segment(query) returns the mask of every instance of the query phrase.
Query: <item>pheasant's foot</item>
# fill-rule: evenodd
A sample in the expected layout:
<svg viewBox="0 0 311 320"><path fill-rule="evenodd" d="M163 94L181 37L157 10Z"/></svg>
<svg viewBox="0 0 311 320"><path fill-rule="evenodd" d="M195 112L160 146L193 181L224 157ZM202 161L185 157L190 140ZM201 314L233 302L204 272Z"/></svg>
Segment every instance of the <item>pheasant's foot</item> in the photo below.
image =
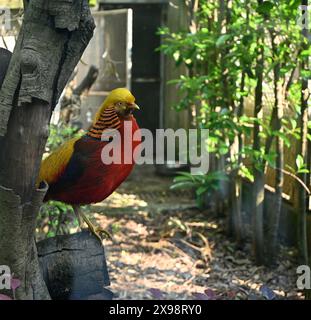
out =
<svg viewBox="0 0 311 320"><path fill-rule="evenodd" d="M112 237L109 232L102 228L102 227L94 225L85 215L82 215L82 217L84 221L87 225L91 233L93 233L102 243L102 240L106 238L107 239L112 240Z"/></svg>
<svg viewBox="0 0 311 320"><path fill-rule="evenodd" d="M87 224L88 228L92 234L94 234L99 240L102 244L102 240L106 238L106 239L113 240L112 237L109 232L102 228L102 227L94 225L90 220L85 214L81 212L80 208L75 207L74 210L77 216L79 221L79 225L82 230L83 228L84 221Z"/></svg>

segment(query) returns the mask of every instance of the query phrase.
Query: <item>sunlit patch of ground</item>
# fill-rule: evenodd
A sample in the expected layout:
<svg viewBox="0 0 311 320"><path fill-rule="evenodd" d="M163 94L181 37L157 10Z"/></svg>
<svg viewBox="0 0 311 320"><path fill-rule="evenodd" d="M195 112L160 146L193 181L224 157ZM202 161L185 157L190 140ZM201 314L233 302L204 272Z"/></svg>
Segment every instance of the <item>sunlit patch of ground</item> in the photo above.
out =
<svg viewBox="0 0 311 320"><path fill-rule="evenodd" d="M98 223L113 234L113 242L105 240L105 245L110 272L111 282L111 289L114 293L116 299L150 299L154 298L169 299L262 299L266 297L271 298L271 292L277 299L299 299L302 295L296 291L296 270L295 253L285 250L281 253L280 262L273 270L256 266L250 259L250 247L247 243L243 250L239 250L232 241L227 238L224 233L224 221L211 217L208 212L201 212L195 208L195 204L189 194L174 194L169 191L171 180L157 177L150 170L141 173L137 170L128 182L123 184L120 189L102 203L89 207L90 216L95 217Z"/></svg>

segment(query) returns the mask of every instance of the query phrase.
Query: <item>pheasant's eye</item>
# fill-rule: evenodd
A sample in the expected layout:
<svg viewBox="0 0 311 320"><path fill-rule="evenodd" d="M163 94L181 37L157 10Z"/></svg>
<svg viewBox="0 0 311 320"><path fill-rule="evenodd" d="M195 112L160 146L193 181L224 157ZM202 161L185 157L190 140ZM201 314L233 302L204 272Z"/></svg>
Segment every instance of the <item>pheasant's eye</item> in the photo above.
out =
<svg viewBox="0 0 311 320"><path fill-rule="evenodd" d="M123 103L122 102L118 102L117 105L118 107L122 107L123 105Z"/></svg>

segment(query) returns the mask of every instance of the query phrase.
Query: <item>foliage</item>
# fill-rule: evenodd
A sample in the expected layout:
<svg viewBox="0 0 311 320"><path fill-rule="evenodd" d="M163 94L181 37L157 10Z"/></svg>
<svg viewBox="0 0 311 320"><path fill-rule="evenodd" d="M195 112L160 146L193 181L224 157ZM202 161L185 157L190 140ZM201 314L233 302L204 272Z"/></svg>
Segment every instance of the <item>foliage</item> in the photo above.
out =
<svg viewBox="0 0 311 320"><path fill-rule="evenodd" d="M240 134L251 137L253 124L258 122L261 127L260 137L265 141L270 137L279 137L284 140L285 145L290 148L295 139L299 139L300 129L297 125L299 98L299 81L293 80L288 89L287 99L291 113L285 115L283 120L284 132L274 129L269 115L261 119L251 117L239 112L241 98L251 101L257 81L254 70L256 65L258 46L258 28L264 32L265 36L264 50L266 60L264 72L264 90L267 96L272 91L273 69L276 64L280 64L282 79L286 82L302 57L310 52L300 51L301 38L300 29L296 22L300 1L291 0L288 4L281 1L263 1L260 6L257 1L251 0L232 1L230 12L230 21L226 21L227 27L224 33L220 26L221 21L213 20L214 12L220 13L219 1L199 1L200 5L196 17L196 31L188 30L177 32L172 32L166 27L160 28L159 33L163 38L160 49L163 53L173 58L177 66L185 65L188 73L181 75L179 79L171 80L169 84L178 86L180 94L180 99L174 107L178 111L195 106L197 127L209 129L208 150L218 158L228 155L229 167L232 171L239 167L239 174L253 181L252 165L245 166L245 159L249 159L258 169L263 170L261 163L266 163L275 168L276 153L274 149L266 150L264 145L258 150L253 150L251 138L245 141L243 149L229 157L229 153L235 137ZM278 42L276 53L272 51L270 32L274 32ZM269 97L265 103L268 108L272 104ZM241 86L243 73L245 77L245 87ZM224 81L227 87L224 89ZM190 185L185 183L184 187Z"/></svg>
<svg viewBox="0 0 311 320"><path fill-rule="evenodd" d="M301 1L291 0L286 2L278 0L272 1L247 0L231 1L213 0L209 1L199 0L197 12L190 4L190 14L189 29L177 32L173 32L165 27L158 30L163 39L160 50L175 61L177 67L183 65L186 70L178 79L170 80L169 84L177 87L181 97L174 107L176 111L190 109L193 116L192 122L199 128L209 129L209 137L207 145L213 165L207 175L195 177L183 174L175 179L173 188L194 188L199 204L202 197L218 188L224 175L230 177L231 219L230 223L239 242L243 236L237 230L242 230L241 193L241 177L255 183L256 191L253 195L253 217L254 242L263 242L263 206L258 205L258 197L264 193L263 177L268 166L276 170L274 181L277 199L270 219L271 227L267 238L278 239L279 213L281 209L284 168L289 166L284 164L284 155L287 151L295 152L294 146L302 143L301 98L303 79L310 78L310 69L297 67L310 55L310 47L307 43L307 38L302 36L301 27L297 21ZM291 164L289 176L294 184L300 181L299 176L310 173L310 164L306 163L307 157L296 151L296 164ZM261 251L265 245L255 246ZM251 103L254 110L248 109ZM308 137L310 141L310 123Z"/></svg>
<svg viewBox="0 0 311 320"><path fill-rule="evenodd" d="M174 183L171 187L172 190L185 189L194 189L195 191L197 202L200 207L203 205L204 197L205 194L211 193L219 189L221 181L226 181L229 179L224 172L219 171L215 171L205 175L192 175L186 172L180 172L178 176L174 179Z"/></svg>
<svg viewBox="0 0 311 320"><path fill-rule="evenodd" d="M54 201L50 201L44 204L41 208L38 218L37 228L37 233L39 238L47 238L54 237L60 234L65 234L70 233L70 227L78 227L78 222L74 217L72 207L61 202Z"/></svg>
<svg viewBox="0 0 311 320"><path fill-rule="evenodd" d="M53 152L55 150L62 144L66 141L77 136L79 136L83 134L79 132L78 132L76 127L74 127L62 124L63 125L55 125L51 124L50 127L50 132L48 140L46 146L46 152L49 153Z"/></svg>

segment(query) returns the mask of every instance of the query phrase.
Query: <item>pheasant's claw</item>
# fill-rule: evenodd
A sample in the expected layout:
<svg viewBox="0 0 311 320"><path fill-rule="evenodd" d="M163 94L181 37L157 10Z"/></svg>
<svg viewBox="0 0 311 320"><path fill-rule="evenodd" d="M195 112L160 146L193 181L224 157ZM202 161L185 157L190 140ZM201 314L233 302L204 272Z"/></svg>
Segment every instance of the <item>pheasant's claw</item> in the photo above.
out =
<svg viewBox="0 0 311 320"><path fill-rule="evenodd" d="M111 234L106 230L102 228L97 226L96 228L95 226L95 231L96 235L98 235L102 241L101 234L105 235L103 237L104 240L105 238L111 240L111 241L113 240Z"/></svg>
<svg viewBox="0 0 311 320"><path fill-rule="evenodd" d="M85 214L81 212L80 208L77 206L73 206L74 210L78 218L80 227L81 229L83 228L83 224L86 223L90 232L96 236L101 243L102 243L102 240L105 239L105 238L110 240L113 241L112 237L109 232L103 229L102 227L94 225L90 220ZM103 234L106 236L102 237L102 235Z"/></svg>
<svg viewBox="0 0 311 320"><path fill-rule="evenodd" d="M82 214L82 217L84 221L87 225L91 233L95 235L99 240L102 244L102 240L105 238L109 238L108 239L112 240L112 238L110 234L105 230L99 226L95 226L88 218L85 214ZM106 237L101 238L103 237L101 235L102 233L105 234Z"/></svg>
<svg viewBox="0 0 311 320"><path fill-rule="evenodd" d="M102 240L103 240L101 236L100 232L96 231L96 228L98 228L92 225L92 228L89 224L87 230L88 228L89 232L91 232L102 244Z"/></svg>

